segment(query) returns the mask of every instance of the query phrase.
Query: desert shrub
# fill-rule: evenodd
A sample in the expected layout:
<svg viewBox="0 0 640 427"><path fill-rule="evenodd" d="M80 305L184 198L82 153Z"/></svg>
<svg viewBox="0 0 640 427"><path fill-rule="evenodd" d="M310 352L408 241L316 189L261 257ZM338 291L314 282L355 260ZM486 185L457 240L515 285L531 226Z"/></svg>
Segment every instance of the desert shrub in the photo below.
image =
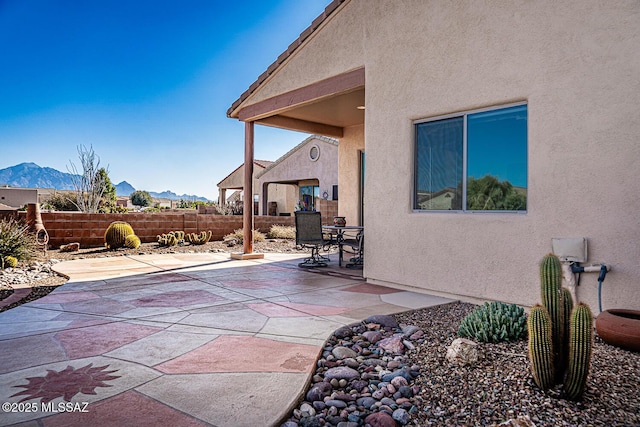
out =
<svg viewBox="0 0 640 427"><path fill-rule="evenodd" d="M224 236L224 241L235 240L239 243L243 243L243 229L237 229L232 233L230 233ZM254 242L262 242L266 239L265 235L258 230L253 230L253 238Z"/></svg>
<svg viewBox="0 0 640 427"><path fill-rule="evenodd" d="M523 309L513 304L508 304L501 302L486 302L464 318L459 327L458 336L472 338L482 342L494 342L515 341L527 337L527 324L526 315Z"/></svg>
<svg viewBox="0 0 640 427"><path fill-rule="evenodd" d="M52 195L49 198L43 205L43 209L46 209L58 211L78 211L78 208L76 204L76 197L74 193L67 193L57 192Z"/></svg>
<svg viewBox="0 0 640 427"><path fill-rule="evenodd" d="M291 226L276 225L272 225L267 235L269 238L276 239L295 239L295 227Z"/></svg>
<svg viewBox="0 0 640 427"><path fill-rule="evenodd" d="M3 261L0 264L4 264L7 257L14 257L15 259L25 261L31 259L37 249L35 237L29 230L27 225L14 218L0 220L0 257Z"/></svg>

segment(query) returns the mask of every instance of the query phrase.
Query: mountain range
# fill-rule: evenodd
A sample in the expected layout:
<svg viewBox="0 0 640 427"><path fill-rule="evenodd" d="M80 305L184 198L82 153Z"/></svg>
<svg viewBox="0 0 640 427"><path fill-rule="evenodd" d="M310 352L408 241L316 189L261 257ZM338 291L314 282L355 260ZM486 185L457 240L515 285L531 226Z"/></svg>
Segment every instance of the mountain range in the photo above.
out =
<svg viewBox="0 0 640 427"><path fill-rule="evenodd" d="M58 190L74 190L73 179L73 175L69 173L61 172L55 169L47 167L41 167L34 163L22 163L4 169L0 169L0 186L7 185L11 187L24 188L50 188ZM159 193L148 191L153 198L161 198L174 200L178 200L182 199L192 201L209 201L204 197L184 194L178 195L171 191L167 190ZM115 184L117 196L128 196L136 190L133 186L126 181Z"/></svg>

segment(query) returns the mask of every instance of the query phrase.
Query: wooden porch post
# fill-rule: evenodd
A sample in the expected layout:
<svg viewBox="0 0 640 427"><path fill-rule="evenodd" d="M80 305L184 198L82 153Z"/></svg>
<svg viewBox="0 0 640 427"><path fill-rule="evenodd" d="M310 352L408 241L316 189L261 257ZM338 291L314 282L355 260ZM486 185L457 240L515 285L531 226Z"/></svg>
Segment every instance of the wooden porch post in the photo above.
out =
<svg viewBox="0 0 640 427"><path fill-rule="evenodd" d="M253 251L253 234L252 230L253 220L253 185L254 137L254 121L245 122L245 139L244 178L244 185L243 190L244 196L243 219L243 252L250 255Z"/></svg>

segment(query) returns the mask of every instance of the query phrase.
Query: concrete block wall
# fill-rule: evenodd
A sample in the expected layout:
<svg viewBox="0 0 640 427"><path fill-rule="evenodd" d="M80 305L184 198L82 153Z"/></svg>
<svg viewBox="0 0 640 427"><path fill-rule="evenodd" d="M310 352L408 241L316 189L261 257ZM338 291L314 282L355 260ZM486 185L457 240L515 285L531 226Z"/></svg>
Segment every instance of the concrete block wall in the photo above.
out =
<svg viewBox="0 0 640 427"><path fill-rule="evenodd" d="M153 242L157 241L157 235L174 231L182 231L188 233L212 230L212 240L222 240L224 236L242 227L242 216L229 216L202 214L198 214L194 212L150 213L108 214L89 214L78 212L43 212L41 216L45 227L49 235L51 248L55 248L63 244L74 242L79 242L82 247L100 247L104 245L104 234L111 221L125 221L129 223L143 243ZM254 227L266 233L273 224L289 226L294 226L294 217L254 217ZM24 220L24 212L19 214Z"/></svg>
<svg viewBox="0 0 640 427"><path fill-rule="evenodd" d="M105 214L90 214L79 212L42 212L41 217L50 239L49 246L55 248L67 243L78 242L83 247L104 247L104 234L108 226L114 221L127 221L144 244L157 241L157 235L174 231L183 231L187 233L206 231L212 230L212 240L222 240L224 236L243 226L243 216L228 216L209 214L199 214L190 210L189 212ZM295 216L288 217L272 216L254 216L254 228L264 233L268 232L272 225L295 226ZM322 213L322 222L327 225L332 224L335 212ZM0 213L0 218L16 215L26 222L26 212L15 212Z"/></svg>

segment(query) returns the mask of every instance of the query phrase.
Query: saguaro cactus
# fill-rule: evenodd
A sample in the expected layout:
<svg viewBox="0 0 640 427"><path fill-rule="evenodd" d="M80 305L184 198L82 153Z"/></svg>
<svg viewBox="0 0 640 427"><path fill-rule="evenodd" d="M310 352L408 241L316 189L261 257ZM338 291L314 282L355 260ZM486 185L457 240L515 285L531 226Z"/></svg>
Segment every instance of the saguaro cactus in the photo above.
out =
<svg viewBox="0 0 640 427"><path fill-rule="evenodd" d="M556 382L560 384L565 369L566 361L566 353L565 334L566 330L564 308L565 310L564 295L561 286L562 277L561 264L558 258L553 254L548 254L543 259L540 265L541 297L542 303L546 308L551 318L554 356L556 367Z"/></svg>
<svg viewBox="0 0 640 427"><path fill-rule="evenodd" d="M593 316L589 307L585 304L579 303L572 312L570 321L569 334L569 355L567 376L564 385L564 389L566 394L569 399L576 400L581 398L585 390L588 376L592 351L593 335Z"/></svg>
<svg viewBox="0 0 640 427"><path fill-rule="evenodd" d="M541 293L543 305L537 304L531 309L527 323L529 335L529 355L534 382L543 390L552 387L556 383L563 383L566 397L573 400L580 399L584 393L590 364L593 338L593 317L587 304L580 303L575 308L569 290L560 287L561 274L559 260L552 253L544 257L540 265ZM555 336L557 330L562 339Z"/></svg>
<svg viewBox="0 0 640 427"><path fill-rule="evenodd" d="M534 381L540 388L544 390L553 386L555 377L553 348L552 341L552 326L550 316L546 308L541 305L537 304L530 311L527 324L528 324L529 342L528 347L532 373Z"/></svg>

